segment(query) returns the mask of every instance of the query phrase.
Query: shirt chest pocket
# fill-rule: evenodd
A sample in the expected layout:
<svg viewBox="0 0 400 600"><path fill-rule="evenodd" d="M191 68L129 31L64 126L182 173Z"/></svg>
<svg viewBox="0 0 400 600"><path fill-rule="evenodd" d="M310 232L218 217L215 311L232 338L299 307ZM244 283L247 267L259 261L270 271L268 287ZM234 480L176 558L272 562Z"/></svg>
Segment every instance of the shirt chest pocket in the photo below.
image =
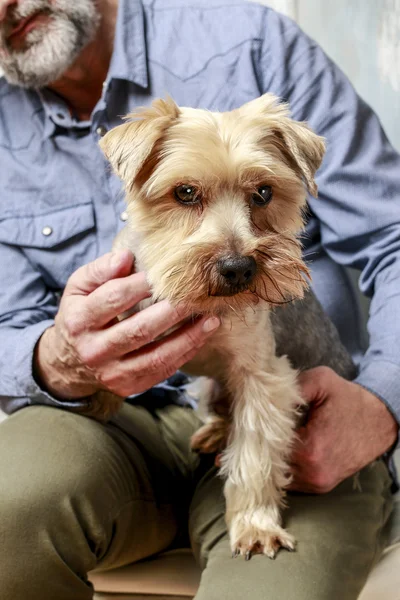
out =
<svg viewBox="0 0 400 600"><path fill-rule="evenodd" d="M79 205L71 206L43 214L30 216L11 216L0 220L0 242L19 247L29 261L30 265L40 271L47 285L55 289L63 289L70 275L79 267L95 258L97 253L95 230L96 230L95 217L92 202Z"/></svg>

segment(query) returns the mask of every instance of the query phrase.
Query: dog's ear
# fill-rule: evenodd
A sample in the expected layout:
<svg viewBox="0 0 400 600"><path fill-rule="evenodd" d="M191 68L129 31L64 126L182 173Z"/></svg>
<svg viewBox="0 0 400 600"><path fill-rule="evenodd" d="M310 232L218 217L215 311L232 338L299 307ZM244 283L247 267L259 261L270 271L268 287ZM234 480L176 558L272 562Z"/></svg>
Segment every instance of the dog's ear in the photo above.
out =
<svg viewBox="0 0 400 600"><path fill-rule="evenodd" d="M274 141L303 180L309 192L316 197L318 192L318 188L314 179L316 172L320 166L325 152L325 143L324 138L314 133L307 123L296 121L290 118L289 106L285 103L280 103L277 97L272 94L266 94L245 104L240 110L253 117L262 117L267 128L274 133L276 137Z"/></svg>
<svg viewBox="0 0 400 600"><path fill-rule="evenodd" d="M288 156L294 167L299 173L305 183L308 190L315 198L318 194L318 187L315 181L315 175L321 164L325 151L325 144L324 139L313 132L306 123L294 121L288 118L281 123L276 132L281 137L284 148Z"/></svg>
<svg viewBox="0 0 400 600"><path fill-rule="evenodd" d="M131 189L139 172L150 155L156 143L162 136L171 124L178 118L180 113L179 108L169 96L166 100L160 99L154 101L151 106L142 108L126 116L128 122L118 126L108 132L99 142L100 147L112 166L114 171L124 182L127 189Z"/></svg>

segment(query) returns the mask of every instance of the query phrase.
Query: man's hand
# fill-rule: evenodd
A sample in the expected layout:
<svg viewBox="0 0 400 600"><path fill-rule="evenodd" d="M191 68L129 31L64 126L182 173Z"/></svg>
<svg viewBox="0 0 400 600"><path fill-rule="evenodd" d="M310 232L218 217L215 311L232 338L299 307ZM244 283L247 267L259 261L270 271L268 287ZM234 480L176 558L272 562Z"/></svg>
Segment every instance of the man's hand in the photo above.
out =
<svg viewBox="0 0 400 600"><path fill-rule="evenodd" d="M299 383L303 396L309 404L308 421L298 432L299 438L292 456L292 467L293 481L290 489L310 493L325 493L330 491L342 481L354 474L390 449L395 442L398 434L398 425L382 401L359 385L345 380L327 367L318 367L302 373L299 377Z"/></svg>
<svg viewBox="0 0 400 600"><path fill-rule="evenodd" d="M119 322L116 317L150 296L150 290L143 273L132 274L133 256L129 251L119 251L107 254L77 270L70 278L64 292L54 326L45 331L36 347L34 362L35 375L40 384L53 395L61 399L70 399L84 397L101 390L106 390L123 397L144 391L168 377L188 361L194 357L220 323L216 317L200 318L183 325L159 341L154 341L168 330L178 325L188 316L179 308L174 308L166 301L162 301Z"/></svg>

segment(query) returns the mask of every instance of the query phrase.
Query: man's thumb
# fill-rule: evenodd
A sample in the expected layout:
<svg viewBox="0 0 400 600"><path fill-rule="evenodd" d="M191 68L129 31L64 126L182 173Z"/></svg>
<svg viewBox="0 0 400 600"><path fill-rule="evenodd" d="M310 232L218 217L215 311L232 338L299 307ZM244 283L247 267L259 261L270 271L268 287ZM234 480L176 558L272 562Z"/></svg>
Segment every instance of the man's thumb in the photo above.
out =
<svg viewBox="0 0 400 600"><path fill-rule="evenodd" d="M332 385L332 377L336 374L329 368L324 366L320 366L301 372L298 377L298 382L303 399L308 403L320 403L324 401Z"/></svg>
<svg viewBox="0 0 400 600"><path fill-rule="evenodd" d="M133 270L134 259L133 254L128 250L124 249L110 252L83 266L73 273L69 279L65 291L65 295L87 295L108 281L118 278L127 276L131 274Z"/></svg>

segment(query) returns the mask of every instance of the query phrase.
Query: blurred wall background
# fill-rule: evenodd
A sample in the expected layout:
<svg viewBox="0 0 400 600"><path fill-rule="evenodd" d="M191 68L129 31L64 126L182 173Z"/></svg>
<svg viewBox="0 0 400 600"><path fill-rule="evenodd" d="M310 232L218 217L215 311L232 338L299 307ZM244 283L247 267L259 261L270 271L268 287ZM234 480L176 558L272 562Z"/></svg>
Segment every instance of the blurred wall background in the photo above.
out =
<svg viewBox="0 0 400 600"><path fill-rule="evenodd" d="M307 34L318 42L329 56L339 65L349 78L359 93L373 108L380 118L387 135L395 147L400 151L400 0L336 0L332 3L321 0L257 0L261 3L270 6L295 20Z"/></svg>

